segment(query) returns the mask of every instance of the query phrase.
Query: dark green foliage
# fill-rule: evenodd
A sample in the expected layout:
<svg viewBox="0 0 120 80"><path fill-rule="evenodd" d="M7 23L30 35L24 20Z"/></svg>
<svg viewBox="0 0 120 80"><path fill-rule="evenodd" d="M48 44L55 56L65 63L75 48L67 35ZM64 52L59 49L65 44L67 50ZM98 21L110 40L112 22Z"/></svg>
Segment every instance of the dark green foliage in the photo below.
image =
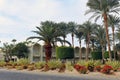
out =
<svg viewBox="0 0 120 80"><path fill-rule="evenodd" d="M56 50L56 57L59 59L73 59L74 57L74 49L71 47L67 47L63 46L65 47L57 47Z"/></svg>
<svg viewBox="0 0 120 80"><path fill-rule="evenodd" d="M24 44L26 43L19 43L15 46L14 51L14 55L18 57L19 58L28 58L28 54L29 52L28 47Z"/></svg>
<svg viewBox="0 0 120 80"><path fill-rule="evenodd" d="M93 60L97 60L102 59L102 52L98 51L93 51L95 52L91 52L91 56Z"/></svg>
<svg viewBox="0 0 120 80"><path fill-rule="evenodd" d="M109 58L109 52L107 50L104 54L105 59ZM111 52L112 58L114 58L114 54L112 50ZM116 57L117 59L117 56Z"/></svg>

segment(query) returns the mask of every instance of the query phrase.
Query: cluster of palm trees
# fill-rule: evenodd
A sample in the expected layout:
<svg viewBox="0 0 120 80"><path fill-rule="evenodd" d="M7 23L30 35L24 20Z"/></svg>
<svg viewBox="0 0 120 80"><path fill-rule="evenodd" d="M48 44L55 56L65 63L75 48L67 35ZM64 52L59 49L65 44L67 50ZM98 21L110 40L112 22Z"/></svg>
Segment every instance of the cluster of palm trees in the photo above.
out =
<svg viewBox="0 0 120 80"><path fill-rule="evenodd" d="M120 22L120 18L118 16L120 9L120 5L119 0L88 0L87 5L89 8L89 10L85 12L87 13L85 14L92 13L94 14L90 17L90 19L94 17L96 22L101 16L102 22L103 20L103 25L99 25L95 23L91 23L90 20L87 21L80 25L75 23L76 22L67 22L69 23L61 22L58 23L50 21L41 22L40 26L38 27L37 25L36 29L38 30L32 31L38 35L36 36L30 37L27 39L38 39L38 41L43 40L45 43L44 48L45 46L46 62L49 60L50 60L52 52L51 51L52 47L53 47L57 46L57 42L60 42L64 47L66 42L67 43L71 46L71 43L66 40L66 36L69 34L71 34L72 40L72 47L74 47L74 34L78 40L78 41L80 45L80 59L82 58L81 49L81 40L85 39L84 40L86 44L86 60L88 60L88 56L90 44L92 44L92 49L94 50L96 49L95 46L100 45L102 49L102 57L104 60L104 53L106 45L107 43L109 53L109 57L111 61L112 60L111 51L111 41L113 44L113 51L115 47L115 39L120 41L120 28L119 26ZM109 29L112 29L112 38L110 38L111 36L109 32ZM115 32L116 30L116 34Z"/></svg>

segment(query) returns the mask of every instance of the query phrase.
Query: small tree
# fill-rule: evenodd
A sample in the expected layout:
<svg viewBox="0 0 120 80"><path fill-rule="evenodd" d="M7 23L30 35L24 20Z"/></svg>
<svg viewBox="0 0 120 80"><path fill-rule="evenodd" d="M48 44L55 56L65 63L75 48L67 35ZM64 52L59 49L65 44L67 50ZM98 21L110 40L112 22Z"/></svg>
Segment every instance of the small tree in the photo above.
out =
<svg viewBox="0 0 120 80"><path fill-rule="evenodd" d="M13 53L15 53L13 55L17 56L19 58L28 58L28 54L29 52L28 47L24 44L26 43L21 43L23 42L19 43L14 47Z"/></svg>

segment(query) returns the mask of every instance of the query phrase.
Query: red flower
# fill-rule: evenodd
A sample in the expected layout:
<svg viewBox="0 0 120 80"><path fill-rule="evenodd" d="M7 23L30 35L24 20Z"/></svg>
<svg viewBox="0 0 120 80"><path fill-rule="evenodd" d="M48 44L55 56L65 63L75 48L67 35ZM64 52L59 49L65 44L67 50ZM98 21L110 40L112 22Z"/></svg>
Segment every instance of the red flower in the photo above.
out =
<svg viewBox="0 0 120 80"><path fill-rule="evenodd" d="M108 65L104 65L104 66L101 72L107 74L109 74L112 69L113 71L113 68L112 67Z"/></svg>
<svg viewBox="0 0 120 80"><path fill-rule="evenodd" d="M75 66L74 64L74 68L79 72L85 74L87 72L87 68L85 66L81 66L76 64Z"/></svg>

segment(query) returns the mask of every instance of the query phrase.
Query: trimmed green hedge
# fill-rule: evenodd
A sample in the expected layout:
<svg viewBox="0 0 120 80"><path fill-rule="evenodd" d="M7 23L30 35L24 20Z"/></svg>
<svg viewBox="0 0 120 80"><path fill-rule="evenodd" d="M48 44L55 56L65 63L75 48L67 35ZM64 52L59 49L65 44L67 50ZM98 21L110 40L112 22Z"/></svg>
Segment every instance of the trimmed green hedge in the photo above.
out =
<svg viewBox="0 0 120 80"><path fill-rule="evenodd" d="M91 57L93 60L97 60L102 59L102 52L96 51L92 52L91 53Z"/></svg>
<svg viewBox="0 0 120 80"><path fill-rule="evenodd" d="M105 59L109 58L109 52L107 50L104 54ZM114 54L112 50L111 52L112 56L112 58L114 58Z"/></svg>
<svg viewBox="0 0 120 80"><path fill-rule="evenodd" d="M95 51L91 52L91 57L93 60L97 60L102 59L102 52L98 51ZM105 51L104 56L105 59L109 58L109 55L108 51ZM112 56L112 58L114 58L114 54L112 50L111 52ZM116 55L116 59L118 59L117 54Z"/></svg>
<svg viewBox="0 0 120 80"><path fill-rule="evenodd" d="M74 57L74 48L70 47L67 47L63 46L61 47L57 47L56 50L56 57L59 59L73 59Z"/></svg>

